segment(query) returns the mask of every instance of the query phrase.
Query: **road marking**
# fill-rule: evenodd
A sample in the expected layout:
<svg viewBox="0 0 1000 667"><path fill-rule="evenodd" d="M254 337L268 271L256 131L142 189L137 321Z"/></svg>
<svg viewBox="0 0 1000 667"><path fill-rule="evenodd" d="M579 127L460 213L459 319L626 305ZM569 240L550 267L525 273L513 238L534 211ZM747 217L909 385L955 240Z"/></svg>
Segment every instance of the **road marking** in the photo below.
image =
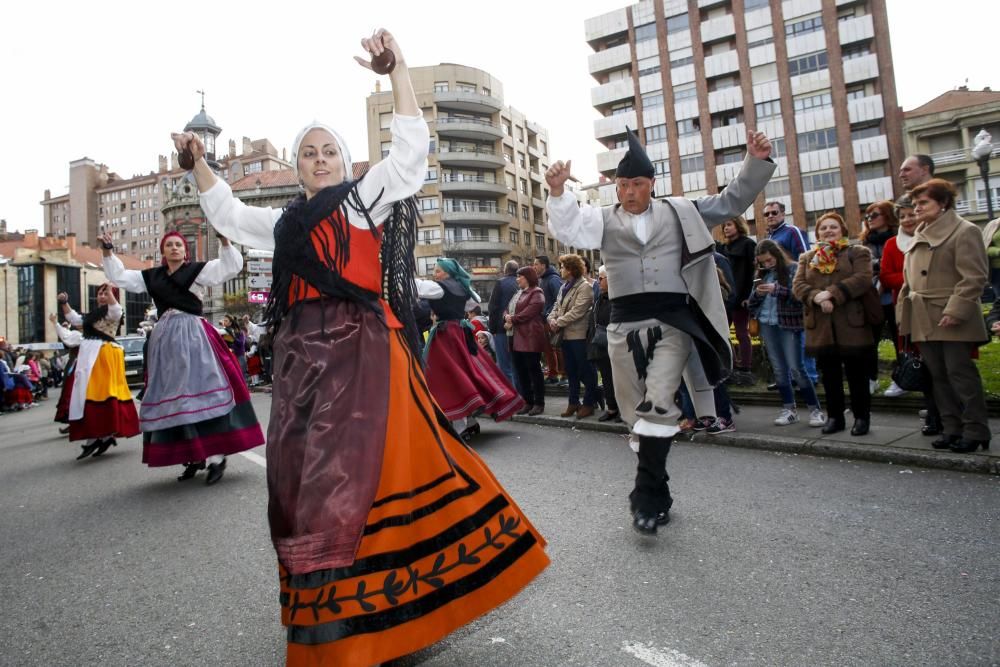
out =
<svg viewBox="0 0 1000 667"><path fill-rule="evenodd" d="M624 642L622 650L636 658L654 667L708 667L706 664L676 650L670 649L659 649L652 646L636 642Z"/></svg>
<svg viewBox="0 0 1000 667"><path fill-rule="evenodd" d="M265 457L259 455L251 451L246 451L239 453L244 457L264 468L266 468L266 461Z"/></svg>

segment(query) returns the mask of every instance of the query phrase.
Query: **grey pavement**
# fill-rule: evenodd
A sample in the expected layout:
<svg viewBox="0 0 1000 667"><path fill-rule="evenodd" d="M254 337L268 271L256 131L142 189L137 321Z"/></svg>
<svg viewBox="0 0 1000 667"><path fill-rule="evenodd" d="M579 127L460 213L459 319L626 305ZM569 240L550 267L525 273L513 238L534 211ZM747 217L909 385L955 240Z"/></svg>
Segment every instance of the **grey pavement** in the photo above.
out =
<svg viewBox="0 0 1000 667"><path fill-rule="evenodd" d="M424 651L395 662L398 667L527 666L694 667L732 665L990 665L1000 663L1000 633L995 622L1000 583L996 554L1000 551L1000 477L732 447L703 438L676 444L669 457L675 503L671 523L652 539L631 531L626 505L636 460L619 434L518 423L484 424L473 445L549 542L551 566L517 598ZM225 478L216 486L174 481L178 469L148 469L139 462L139 437L125 441L100 459L73 461L78 449L56 433L52 401L32 410L0 417L0 597L0 664L21 666L138 665L283 665L284 635L279 621L276 568L267 530L264 449L231 458ZM266 423L270 397L257 394L252 400Z"/></svg>

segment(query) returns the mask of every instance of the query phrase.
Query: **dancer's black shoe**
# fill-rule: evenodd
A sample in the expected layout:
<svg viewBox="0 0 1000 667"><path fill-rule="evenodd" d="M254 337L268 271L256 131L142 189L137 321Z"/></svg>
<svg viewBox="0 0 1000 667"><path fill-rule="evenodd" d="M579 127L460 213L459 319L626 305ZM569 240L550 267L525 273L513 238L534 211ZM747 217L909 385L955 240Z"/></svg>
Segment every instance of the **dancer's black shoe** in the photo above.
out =
<svg viewBox="0 0 1000 667"><path fill-rule="evenodd" d="M94 457L98 457L104 453L112 446L118 446L115 437L111 437L100 441L100 445L97 449L93 454Z"/></svg>
<svg viewBox="0 0 1000 667"><path fill-rule="evenodd" d="M76 460L81 460L90 456L94 453L95 450L99 448L102 442L101 440L95 440L94 442L86 445L81 446L82 450L80 454L76 458Z"/></svg>
<svg viewBox="0 0 1000 667"><path fill-rule="evenodd" d="M178 481L185 481L194 477L198 471L202 470L206 467L204 461L185 464L185 471L178 477Z"/></svg>
<svg viewBox="0 0 1000 667"><path fill-rule="evenodd" d="M226 459L224 459L219 463L214 463L208 464L208 471L206 479L206 485L212 485L219 481L223 476L226 466Z"/></svg>

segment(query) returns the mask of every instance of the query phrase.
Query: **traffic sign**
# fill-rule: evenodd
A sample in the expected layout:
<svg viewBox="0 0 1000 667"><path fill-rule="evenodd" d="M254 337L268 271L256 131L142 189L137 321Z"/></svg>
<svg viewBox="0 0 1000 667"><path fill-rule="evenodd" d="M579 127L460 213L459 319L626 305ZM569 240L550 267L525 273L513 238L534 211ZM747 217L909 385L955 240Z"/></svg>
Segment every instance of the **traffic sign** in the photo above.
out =
<svg viewBox="0 0 1000 667"><path fill-rule="evenodd" d="M270 273L272 270L272 263L268 260L264 261L256 260L251 260L246 263L246 268L249 273Z"/></svg>
<svg viewBox="0 0 1000 667"><path fill-rule="evenodd" d="M272 278L269 276L248 276L248 285L250 288L261 289L270 289L272 282Z"/></svg>

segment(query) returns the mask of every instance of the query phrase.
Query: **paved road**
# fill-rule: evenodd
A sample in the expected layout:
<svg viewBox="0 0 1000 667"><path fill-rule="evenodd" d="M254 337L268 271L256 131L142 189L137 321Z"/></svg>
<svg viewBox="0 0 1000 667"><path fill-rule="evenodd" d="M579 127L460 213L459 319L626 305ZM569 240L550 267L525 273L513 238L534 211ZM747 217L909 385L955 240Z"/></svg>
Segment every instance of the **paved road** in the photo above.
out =
<svg viewBox="0 0 1000 667"><path fill-rule="evenodd" d="M476 447L549 541L552 566L516 600L430 649L395 663L404 667L562 665L679 667L737 665L987 665L1000 663L1000 632L996 623L1000 586L1000 478L698 444L676 445L670 460L676 504L672 523L654 540L632 533L624 504L635 461L621 436L520 424L486 425ZM0 597L0 665L281 665L284 637L278 618L275 566L267 531L263 458L232 457L225 479L215 487L173 481L180 469L147 469L139 463L139 438L125 442L101 459L74 462L76 448L57 435L50 402L30 411L0 417ZM254 395L258 415L267 416L268 396Z"/></svg>

